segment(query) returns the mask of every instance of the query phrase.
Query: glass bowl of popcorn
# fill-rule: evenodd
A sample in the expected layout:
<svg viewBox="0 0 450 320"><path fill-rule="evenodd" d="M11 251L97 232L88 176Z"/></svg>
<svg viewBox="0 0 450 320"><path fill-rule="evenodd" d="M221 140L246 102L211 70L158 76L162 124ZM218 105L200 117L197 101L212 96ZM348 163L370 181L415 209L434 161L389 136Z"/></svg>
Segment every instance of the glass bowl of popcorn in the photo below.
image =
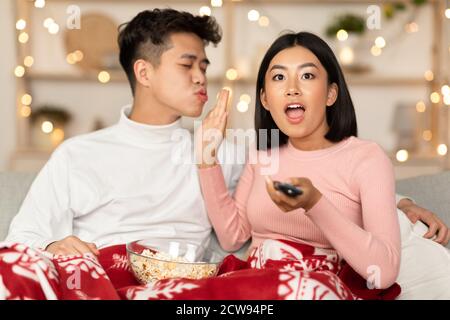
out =
<svg viewBox="0 0 450 320"><path fill-rule="evenodd" d="M217 275L222 259L219 254L201 245L194 244L186 241L163 239L156 238L140 240L128 243L126 247L129 264L136 279L142 284L152 283L162 279L177 278L199 279L211 277Z"/></svg>

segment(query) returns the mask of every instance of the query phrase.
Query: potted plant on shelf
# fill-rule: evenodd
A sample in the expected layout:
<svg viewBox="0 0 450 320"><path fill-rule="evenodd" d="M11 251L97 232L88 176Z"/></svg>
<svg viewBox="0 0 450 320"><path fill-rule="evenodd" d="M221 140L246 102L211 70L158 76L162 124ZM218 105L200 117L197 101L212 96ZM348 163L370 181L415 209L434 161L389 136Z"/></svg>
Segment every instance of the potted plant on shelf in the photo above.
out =
<svg viewBox="0 0 450 320"><path fill-rule="evenodd" d="M337 56L342 66L345 71L359 73L369 71L369 67L365 65L361 62L361 52L357 52L364 48L362 37L366 29L364 17L350 13L346 13L335 17L334 21L326 27L326 35L332 39L336 39L332 43L336 50Z"/></svg>

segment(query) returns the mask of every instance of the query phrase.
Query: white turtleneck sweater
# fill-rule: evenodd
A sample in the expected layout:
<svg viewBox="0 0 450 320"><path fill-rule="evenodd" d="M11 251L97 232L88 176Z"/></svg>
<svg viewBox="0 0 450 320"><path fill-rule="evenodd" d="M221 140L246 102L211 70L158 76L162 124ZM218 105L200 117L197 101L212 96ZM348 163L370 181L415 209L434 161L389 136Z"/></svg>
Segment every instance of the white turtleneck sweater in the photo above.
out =
<svg viewBox="0 0 450 320"><path fill-rule="evenodd" d="M99 248L151 237L168 237L172 239L186 240L194 243L208 245L211 233L211 225L206 212L200 188L196 165L193 159L193 149L192 136L189 131L181 127L181 119L169 125L157 126L147 125L135 122L127 118L132 108L128 105L122 109L119 123L108 128L67 140L56 149L33 183L25 199L19 212L12 221L6 241L23 243L33 247L44 248L50 243L72 235L79 237L83 241L95 243ZM220 162L228 164L222 165L227 185L232 191L238 180L245 162L245 154L232 154L236 161L230 158L223 162L226 148L221 148L219 155Z"/></svg>

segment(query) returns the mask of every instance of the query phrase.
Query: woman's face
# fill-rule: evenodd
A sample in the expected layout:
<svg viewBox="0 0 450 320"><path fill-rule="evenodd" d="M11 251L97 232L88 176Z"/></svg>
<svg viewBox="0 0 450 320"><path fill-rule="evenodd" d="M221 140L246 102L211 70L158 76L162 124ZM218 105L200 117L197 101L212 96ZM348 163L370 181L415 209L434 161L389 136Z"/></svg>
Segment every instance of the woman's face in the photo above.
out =
<svg viewBox="0 0 450 320"><path fill-rule="evenodd" d="M270 112L272 117L280 130L290 138L303 138L312 141L323 140L329 129L326 119L326 107L332 105L336 101L338 88L336 84L328 85L328 79L327 72L318 59L310 50L300 46L295 46L281 51L273 57L265 76L265 87L260 96L264 108Z"/></svg>

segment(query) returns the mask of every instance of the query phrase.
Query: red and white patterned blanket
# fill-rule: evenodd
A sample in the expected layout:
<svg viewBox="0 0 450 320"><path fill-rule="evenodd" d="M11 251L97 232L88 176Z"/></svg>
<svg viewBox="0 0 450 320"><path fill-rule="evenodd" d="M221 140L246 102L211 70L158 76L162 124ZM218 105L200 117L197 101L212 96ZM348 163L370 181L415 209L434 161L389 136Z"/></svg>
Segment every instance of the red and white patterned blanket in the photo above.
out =
<svg viewBox="0 0 450 320"><path fill-rule="evenodd" d="M337 299L341 300L366 299L394 299L400 294L400 287L396 284L387 289L368 289L366 281L350 268L348 264L339 260L336 254L293 242L281 240L267 240L251 254L247 261L243 261L230 254L225 258L216 277L198 280L180 278L161 280L153 284L141 285L135 280L127 260L125 245L113 246L101 249L98 257L91 254L68 256L58 256L20 244L10 243L0 243L0 299L134 299L157 300L163 299L234 300L274 300L285 299L306 300Z"/></svg>

